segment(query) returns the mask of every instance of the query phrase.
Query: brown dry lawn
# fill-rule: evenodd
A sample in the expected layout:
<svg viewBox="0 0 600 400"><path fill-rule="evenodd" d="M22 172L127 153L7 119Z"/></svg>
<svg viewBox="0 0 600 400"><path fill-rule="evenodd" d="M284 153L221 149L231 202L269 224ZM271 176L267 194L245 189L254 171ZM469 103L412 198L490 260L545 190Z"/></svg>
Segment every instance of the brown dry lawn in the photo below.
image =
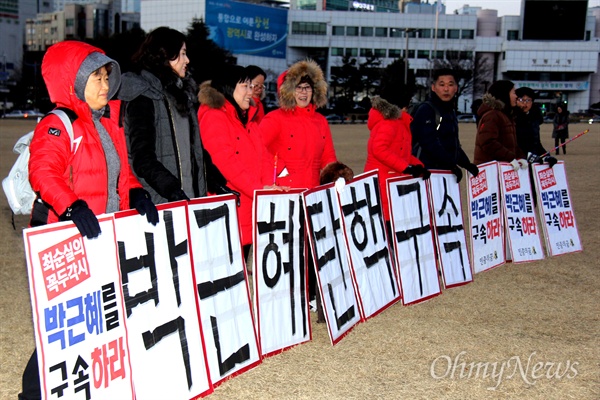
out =
<svg viewBox="0 0 600 400"><path fill-rule="evenodd" d="M571 136L587 128L592 129L590 133L568 145L568 155L558 157L565 160L573 203L584 251L531 263L516 265L508 264L476 275L472 284L448 290L428 302L407 307L397 304L378 316L357 326L335 347L331 346L324 324L317 324L313 314L313 340L266 360L256 368L221 385L209 398L216 399L564 399L600 399L600 234L599 186L600 182L600 125L581 124L571 124ZM16 231L12 227L10 210L3 195L0 195L0 399L15 399L20 389L21 374L34 346L30 301L21 231L27 225L27 218L15 217ZM362 172L368 137L366 124L332 126L338 157L357 172ZM32 128L33 122L0 120L0 177L6 175L16 156L11 153L12 147L18 137ZM475 124L461 124L461 139L467 154L473 155ZM544 124L542 133L545 148L552 148L551 124Z"/></svg>

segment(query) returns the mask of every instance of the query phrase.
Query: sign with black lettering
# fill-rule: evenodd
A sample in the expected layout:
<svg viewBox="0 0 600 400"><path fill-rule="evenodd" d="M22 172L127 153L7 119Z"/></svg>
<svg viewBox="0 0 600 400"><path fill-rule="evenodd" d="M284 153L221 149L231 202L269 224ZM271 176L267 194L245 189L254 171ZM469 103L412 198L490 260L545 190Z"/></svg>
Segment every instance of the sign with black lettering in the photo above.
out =
<svg viewBox="0 0 600 400"><path fill-rule="evenodd" d="M160 221L156 226L149 224L145 217L132 210L115 213L115 228L121 275L121 285L126 307L126 317L129 334L129 349L132 362L136 395L136 399L177 398L192 398L211 392L212 388L206 362L206 356L198 312L187 230L186 202L158 205Z"/></svg>
<svg viewBox="0 0 600 400"><path fill-rule="evenodd" d="M188 204L188 213L190 241L202 324L207 351L207 356L211 379L215 385L227 378L246 371L258 365L261 360L252 311L246 269L241 247L235 195L224 195L191 200Z"/></svg>
<svg viewBox="0 0 600 400"><path fill-rule="evenodd" d="M342 214L343 227L348 248L353 275L358 289L359 300L364 318L370 318L400 300L400 291L397 277L393 266L392 257L386 235L383 213L379 193L379 185L377 171L372 171L357 176L338 193Z"/></svg>
<svg viewBox="0 0 600 400"><path fill-rule="evenodd" d="M560 161L550 169L546 164L534 165L534 178L538 195L537 199L540 217L545 235L547 248L551 256L583 251L580 239L567 180L564 161Z"/></svg>
<svg viewBox="0 0 600 400"><path fill-rule="evenodd" d="M361 320L360 312L357 298L350 269L349 257L341 224L341 215L339 203L334 184L328 184L303 192L305 212L308 228L309 243L310 243L325 317L331 342L335 345Z"/></svg>
<svg viewBox="0 0 600 400"><path fill-rule="evenodd" d="M254 241L253 279L254 283L254 305L257 328L262 356L267 356L311 339L307 281L306 240L304 209L302 202L302 190L292 190L288 192L255 190L253 211Z"/></svg>
<svg viewBox="0 0 600 400"><path fill-rule="evenodd" d="M469 220L471 236L471 258L473 262L475 274L501 265L506 263L504 222L500 194L499 180L498 176L499 172L498 163L494 161L478 165L479 173L476 177L470 176L467 181L469 209Z"/></svg>
<svg viewBox="0 0 600 400"><path fill-rule="evenodd" d="M91 240L82 237L73 223L59 223L23 230L28 272L42 398L107 398L134 399L131 352L128 343L125 305L120 286L120 277L112 216L100 216L99 221L102 232L98 237Z"/></svg>
<svg viewBox="0 0 600 400"><path fill-rule="evenodd" d="M429 207L429 199L425 181L421 178L406 177L391 178L387 180L388 196L391 211L390 218L394 248L401 283L403 304L408 305L429 299L440 294L441 290L436 262L434 242L434 232Z"/></svg>
<svg viewBox="0 0 600 400"><path fill-rule="evenodd" d="M529 177L529 172L526 168L515 171L510 163L499 163L500 171L500 185L503 201L504 220L507 231L508 247L510 251L512 261L516 263L540 260L544 258L544 254L533 202L532 188Z"/></svg>
<svg viewBox="0 0 600 400"><path fill-rule="evenodd" d="M428 184L435 234L438 258L444 286L448 288L465 284L473 281L473 277L464 225L461 197L460 186L455 177L450 171L436 171L431 174Z"/></svg>

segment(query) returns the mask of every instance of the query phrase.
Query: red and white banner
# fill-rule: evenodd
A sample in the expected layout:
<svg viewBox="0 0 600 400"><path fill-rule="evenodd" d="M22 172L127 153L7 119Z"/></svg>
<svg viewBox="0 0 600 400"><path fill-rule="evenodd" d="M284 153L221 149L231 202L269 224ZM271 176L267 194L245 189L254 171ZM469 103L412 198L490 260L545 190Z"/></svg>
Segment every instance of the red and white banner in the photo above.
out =
<svg viewBox="0 0 600 400"><path fill-rule="evenodd" d="M436 262L434 242L434 232L430 212L428 194L425 181L420 178L412 178L407 176L387 179L387 188L390 211L390 219L396 264L399 271L403 304L407 305L426 300L440 294L441 290Z"/></svg>
<svg viewBox="0 0 600 400"><path fill-rule="evenodd" d="M196 278L198 299L210 374L213 384L217 385L225 379L253 368L259 364L261 360L251 306L246 268L241 247L235 195L227 195L193 199L188 204L189 235L192 252L193 268Z"/></svg>
<svg viewBox="0 0 600 400"><path fill-rule="evenodd" d="M473 277L466 236L464 228L464 219L462 209L460 186L455 177L450 171L437 171L432 173L428 181L429 195L431 204L438 258L442 275L444 286L448 288L465 284L473 281Z"/></svg>
<svg viewBox="0 0 600 400"><path fill-rule="evenodd" d="M577 227L566 176L564 162L560 161L550 169L546 164L538 165L534 165L534 174L535 182L538 194L538 205L546 240L547 247L551 256L575 252L582 251L582 247Z"/></svg>
<svg viewBox="0 0 600 400"><path fill-rule="evenodd" d="M137 400L162 398L191 399L212 392L212 386L209 376L196 298L195 278L192 272L187 227L186 202L158 205L160 221L156 226L149 224L146 219L135 211L115 212L115 228L121 274L123 295L126 307L126 315L130 352Z"/></svg>
<svg viewBox="0 0 600 400"><path fill-rule="evenodd" d="M534 208L532 192L528 169L520 169L516 172L511 164L502 162L500 166L500 184L503 200L504 219L508 233L507 238L512 261L516 263L539 260L545 258Z"/></svg>
<svg viewBox="0 0 600 400"><path fill-rule="evenodd" d="M471 234L471 257L476 274L506 263L504 225L498 175L499 167L496 161L478 165L479 173L476 177L470 176L468 180L468 198L470 210L469 219Z"/></svg>
<svg viewBox="0 0 600 400"><path fill-rule="evenodd" d="M304 213L302 201L302 190L292 190L288 191L254 191L254 255L253 270L255 315L262 356L267 356L303 342L310 341L311 337L307 281L306 239Z"/></svg>
<svg viewBox="0 0 600 400"><path fill-rule="evenodd" d="M135 399L125 307L121 289L121 281L112 216L99 216L102 233L97 238L90 240L83 238L73 223L60 223L23 230L40 376L41 394L43 399L66 398L106 398Z"/></svg>
<svg viewBox="0 0 600 400"><path fill-rule="evenodd" d="M371 171L357 176L338 193L342 214L343 227L349 252L352 271L358 292L362 315L366 319L372 317L400 300L401 296L397 278L393 265L392 258L386 235L384 218L379 195L379 186L377 171Z"/></svg>
<svg viewBox="0 0 600 400"><path fill-rule="evenodd" d="M328 184L303 192L305 212L308 228L309 239L325 318L327 323L328 331L332 345L338 343L361 319L358 301L350 268L349 257L341 224L341 215L338 198L334 184Z"/></svg>

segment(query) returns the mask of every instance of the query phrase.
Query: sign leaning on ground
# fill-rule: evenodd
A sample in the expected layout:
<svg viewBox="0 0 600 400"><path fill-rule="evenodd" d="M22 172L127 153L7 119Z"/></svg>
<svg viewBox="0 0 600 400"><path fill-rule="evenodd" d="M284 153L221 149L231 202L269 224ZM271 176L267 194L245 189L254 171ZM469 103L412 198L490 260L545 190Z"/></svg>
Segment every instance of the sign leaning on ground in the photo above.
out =
<svg viewBox="0 0 600 400"><path fill-rule="evenodd" d="M369 319L399 300L401 287L403 304L412 304L441 294L438 267L446 288L473 281L462 220L459 187L451 173L435 171L427 183L420 178L400 177L387 179L393 249L389 247L380 205L376 172L364 173L346 185L331 184L304 191L298 190L287 192L257 191L254 214L255 272L254 315L239 233L236 199L232 194L159 205L160 222L154 227L134 210L99 216L102 233L97 239L82 238L74 224L65 222L23 230L43 397L76 396L133 399L169 398L186 399L207 396L218 383L258 366L265 357L312 339L307 304L307 249L305 239L308 235L325 317L332 345L337 343L357 324ZM531 224L524 228L523 218L532 216L527 172L493 162L480 166L480 175L468 183L472 242L470 253L476 255L475 266L482 271L504 263L504 214L514 261L528 261L544 253L540 249L529 255L517 250L539 245ZM562 161L553 167L533 165L540 216L550 256L582 250Z"/></svg>

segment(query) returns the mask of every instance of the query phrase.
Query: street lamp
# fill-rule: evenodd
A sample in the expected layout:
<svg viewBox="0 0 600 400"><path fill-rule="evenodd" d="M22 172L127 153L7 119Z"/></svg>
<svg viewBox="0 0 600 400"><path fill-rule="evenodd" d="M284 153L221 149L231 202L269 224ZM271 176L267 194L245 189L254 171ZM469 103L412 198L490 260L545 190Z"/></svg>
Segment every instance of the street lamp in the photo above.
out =
<svg viewBox="0 0 600 400"><path fill-rule="evenodd" d="M407 35L411 32L413 32L416 30L413 28L405 28L404 32L405 32L406 43L404 57L404 63L405 61L404 70L404 81L405 85L407 85L408 65L408 47L409 35Z"/></svg>

